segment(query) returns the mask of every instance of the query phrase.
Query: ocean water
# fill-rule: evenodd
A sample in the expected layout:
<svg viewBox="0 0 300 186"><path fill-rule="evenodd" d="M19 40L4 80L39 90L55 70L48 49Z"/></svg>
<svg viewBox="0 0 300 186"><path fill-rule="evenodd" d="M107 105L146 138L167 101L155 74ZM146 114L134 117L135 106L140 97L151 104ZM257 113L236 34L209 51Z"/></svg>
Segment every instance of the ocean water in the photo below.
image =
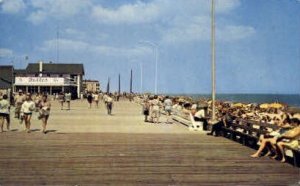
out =
<svg viewBox="0 0 300 186"><path fill-rule="evenodd" d="M217 100L226 101L236 102L249 103L259 103L257 104L264 103L268 103L277 102L286 104L293 107L297 107L300 108L300 94L217 94L216 97ZM206 98L210 99L212 95L206 94L186 94L182 96L187 96L191 97L196 100L200 99L201 98Z"/></svg>

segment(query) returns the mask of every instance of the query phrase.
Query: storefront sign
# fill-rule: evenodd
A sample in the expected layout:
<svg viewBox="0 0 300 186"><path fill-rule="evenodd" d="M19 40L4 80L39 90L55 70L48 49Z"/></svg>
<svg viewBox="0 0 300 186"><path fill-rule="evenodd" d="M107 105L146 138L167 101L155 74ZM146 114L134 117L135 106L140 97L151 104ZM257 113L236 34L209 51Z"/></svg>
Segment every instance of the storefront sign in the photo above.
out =
<svg viewBox="0 0 300 186"><path fill-rule="evenodd" d="M65 85L65 79L61 77L16 77L15 80L15 85L30 86L38 85L41 86L61 86Z"/></svg>

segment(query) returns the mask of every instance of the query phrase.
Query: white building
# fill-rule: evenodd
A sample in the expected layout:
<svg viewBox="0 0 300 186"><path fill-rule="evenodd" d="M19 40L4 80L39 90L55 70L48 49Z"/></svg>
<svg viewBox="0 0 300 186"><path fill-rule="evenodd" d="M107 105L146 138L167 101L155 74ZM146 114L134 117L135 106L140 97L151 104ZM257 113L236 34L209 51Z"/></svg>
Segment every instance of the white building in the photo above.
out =
<svg viewBox="0 0 300 186"><path fill-rule="evenodd" d="M18 70L14 71L15 80L13 86L14 92L21 90L28 92L35 93L47 93L51 95L62 92L70 91L73 98L79 98L80 94L82 91L82 82L84 74L84 69L83 64L70 64L50 63L46 63L41 62L37 63L29 63L26 69Z"/></svg>

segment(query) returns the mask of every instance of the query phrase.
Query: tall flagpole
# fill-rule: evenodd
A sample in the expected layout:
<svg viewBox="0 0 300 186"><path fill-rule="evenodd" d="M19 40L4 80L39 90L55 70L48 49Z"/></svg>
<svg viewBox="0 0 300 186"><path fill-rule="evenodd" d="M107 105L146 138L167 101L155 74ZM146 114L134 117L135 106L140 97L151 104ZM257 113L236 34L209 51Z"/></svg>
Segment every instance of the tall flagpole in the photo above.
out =
<svg viewBox="0 0 300 186"><path fill-rule="evenodd" d="M57 27L57 42L56 40L57 44L56 42L57 46L57 52L56 50L57 53L57 57L56 55L57 59L56 62L59 63L59 24Z"/></svg>
<svg viewBox="0 0 300 186"><path fill-rule="evenodd" d="M158 88L157 89L158 84L157 86L158 81L157 83L158 79L158 47L156 44L155 51L155 62L156 60L155 69L155 94L157 94Z"/></svg>
<svg viewBox="0 0 300 186"><path fill-rule="evenodd" d="M215 99L216 89L215 72L215 4L214 0L211 0L211 53L212 73L212 108L212 121L214 121L216 120L215 115Z"/></svg>
<svg viewBox="0 0 300 186"><path fill-rule="evenodd" d="M131 69L130 82L130 93L132 93L132 78L133 74L132 73L132 69Z"/></svg>
<svg viewBox="0 0 300 186"><path fill-rule="evenodd" d="M120 75L119 73L118 84L118 92L120 95L121 89L121 84Z"/></svg>
<svg viewBox="0 0 300 186"><path fill-rule="evenodd" d="M141 82L140 88L140 90L141 88L140 93L143 93L143 65L144 64L140 63L140 71L141 75L140 73L141 77L141 78L140 82L141 80L140 84Z"/></svg>
<svg viewBox="0 0 300 186"><path fill-rule="evenodd" d="M110 91L110 78L108 77L107 90L106 92L109 93Z"/></svg>

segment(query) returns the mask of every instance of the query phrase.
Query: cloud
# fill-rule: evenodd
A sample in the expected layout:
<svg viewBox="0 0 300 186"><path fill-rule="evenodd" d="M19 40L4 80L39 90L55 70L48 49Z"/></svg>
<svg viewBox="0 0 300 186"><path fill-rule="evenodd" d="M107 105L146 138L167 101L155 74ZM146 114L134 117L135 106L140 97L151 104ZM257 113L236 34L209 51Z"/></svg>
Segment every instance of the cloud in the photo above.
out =
<svg viewBox="0 0 300 186"><path fill-rule="evenodd" d="M65 36L66 36L76 39L82 40L86 38L87 38L87 36L85 32L81 31L71 28L66 28L68 29L63 30L62 34Z"/></svg>
<svg viewBox="0 0 300 186"><path fill-rule="evenodd" d="M199 17L194 17L188 20L181 19L176 22L172 26L167 29L161 29L162 42L165 43L187 42L198 41L203 41L210 40L211 28L210 17L204 16L197 16ZM237 25L228 25L221 23L216 25L216 39L220 41L234 41L247 38L251 36L256 33L255 29L251 26Z"/></svg>
<svg viewBox="0 0 300 186"><path fill-rule="evenodd" d="M197 41L201 40L205 40L209 39L210 29L209 25L210 23L209 18L205 16L200 16L202 17L195 17L188 20L183 20L181 19L174 23L169 29L165 29L161 31L162 37L162 41L165 43L184 42L188 42L197 40Z"/></svg>
<svg viewBox="0 0 300 186"><path fill-rule="evenodd" d="M13 55L13 51L9 49L4 48L0 48L0 57L9 57Z"/></svg>
<svg viewBox="0 0 300 186"><path fill-rule="evenodd" d="M225 41L232 41L246 38L251 36L256 33L256 31L253 27L247 26L238 25L240 26L230 25L228 25L223 28L217 29L216 34L218 39Z"/></svg>
<svg viewBox="0 0 300 186"><path fill-rule="evenodd" d="M50 17L58 19L63 19L77 15L86 11L87 11L92 4L89 0L31 0L30 4L34 10L28 17L27 19L34 24L38 24L41 23L46 20L46 18Z"/></svg>
<svg viewBox="0 0 300 186"><path fill-rule="evenodd" d="M80 53L84 53L87 55L106 56L121 57L126 57L130 56L137 57L148 55L153 51L147 47L140 46L131 48L125 47L117 47L102 45L96 45L92 44L82 41L66 39L60 39L58 40L59 44L59 50L62 52ZM38 50L45 52L57 51L57 42L56 38L51 40L46 40L43 44Z"/></svg>
<svg viewBox="0 0 300 186"><path fill-rule="evenodd" d="M210 17L211 1L205 0L188 0L190 1L182 0L171 1L169 0L154 0L149 2L143 2L139 1L129 4L125 4L115 8L107 8L97 4L92 10L92 17L96 19L97 22L104 24L118 25L119 24L156 24L163 43L186 42L206 40L210 39ZM231 25L222 24L218 23L217 28L217 39L224 41L232 41L242 39L249 37L255 33L255 29L249 26L231 24ZM216 0L216 15L228 14L239 6L241 5L240 0ZM221 21L226 22L226 18Z"/></svg>
<svg viewBox="0 0 300 186"><path fill-rule="evenodd" d="M134 4L130 4L124 5L121 6L116 9L111 9L102 7L101 5L95 6L92 10L92 15L98 22L111 24L126 23L143 23L152 22L152 21L157 19L159 15L160 7L153 3L144 3L139 1Z"/></svg>
<svg viewBox="0 0 300 186"><path fill-rule="evenodd" d="M210 10L210 1L206 0L188 0L190 1L182 0L171 1L169 0L155 0L147 3L139 1L135 2L136 3L122 5L116 8L106 8L100 5L94 6L92 10L92 17L96 19L98 22L108 24L118 24L122 23L131 24L150 23L160 20L172 21L172 19L181 16L190 16L207 14ZM240 0L216 0L216 13L226 13L230 11L240 5Z"/></svg>
<svg viewBox="0 0 300 186"><path fill-rule="evenodd" d="M25 9L26 7L25 2L24 4L23 0L3 0L0 2L1 6L1 9L3 13L14 14L16 14Z"/></svg>
<svg viewBox="0 0 300 186"><path fill-rule="evenodd" d="M216 2L216 13L227 13L236 8L239 6L240 6L240 0L218 0L214 1Z"/></svg>

